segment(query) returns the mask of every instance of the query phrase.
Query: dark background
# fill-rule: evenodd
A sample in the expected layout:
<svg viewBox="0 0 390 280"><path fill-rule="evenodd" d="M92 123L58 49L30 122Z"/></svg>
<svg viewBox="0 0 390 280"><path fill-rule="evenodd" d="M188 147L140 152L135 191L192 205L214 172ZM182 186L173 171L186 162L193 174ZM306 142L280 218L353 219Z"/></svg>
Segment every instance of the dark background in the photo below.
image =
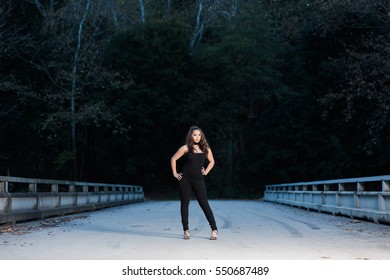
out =
<svg viewBox="0 0 390 280"><path fill-rule="evenodd" d="M147 198L177 198L175 181L170 168L170 158L185 141L185 137L190 126L197 125L203 129L213 151L216 162L215 168L206 179L210 198L261 198L264 185L268 184L388 174L389 143L390 27L389 6L383 0L295 1L179 1L173 0L127 1L55 0L45 1L1 0L0 26L0 175L143 185Z"/></svg>

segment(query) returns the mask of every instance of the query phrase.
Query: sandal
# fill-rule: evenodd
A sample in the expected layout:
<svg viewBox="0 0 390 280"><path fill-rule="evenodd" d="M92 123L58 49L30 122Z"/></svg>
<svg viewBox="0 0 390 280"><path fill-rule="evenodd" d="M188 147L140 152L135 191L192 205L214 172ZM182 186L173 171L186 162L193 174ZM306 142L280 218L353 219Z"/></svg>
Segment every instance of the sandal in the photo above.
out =
<svg viewBox="0 0 390 280"><path fill-rule="evenodd" d="M185 230L184 233L184 239L188 240L189 238L190 240L190 231L189 230Z"/></svg>
<svg viewBox="0 0 390 280"><path fill-rule="evenodd" d="M218 231L219 230L212 230L210 238L210 240L216 240L217 239Z"/></svg>

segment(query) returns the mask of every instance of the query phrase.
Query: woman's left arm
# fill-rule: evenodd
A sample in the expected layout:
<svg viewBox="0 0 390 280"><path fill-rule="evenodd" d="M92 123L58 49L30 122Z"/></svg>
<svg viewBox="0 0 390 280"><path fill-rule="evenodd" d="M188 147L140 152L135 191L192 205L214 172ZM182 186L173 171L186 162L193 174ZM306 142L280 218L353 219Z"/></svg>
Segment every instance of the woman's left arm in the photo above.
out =
<svg viewBox="0 0 390 280"><path fill-rule="evenodd" d="M207 159L209 162L206 168L207 169L202 168L202 175L206 176L211 170L214 166L215 162L211 149L209 148L208 152Z"/></svg>

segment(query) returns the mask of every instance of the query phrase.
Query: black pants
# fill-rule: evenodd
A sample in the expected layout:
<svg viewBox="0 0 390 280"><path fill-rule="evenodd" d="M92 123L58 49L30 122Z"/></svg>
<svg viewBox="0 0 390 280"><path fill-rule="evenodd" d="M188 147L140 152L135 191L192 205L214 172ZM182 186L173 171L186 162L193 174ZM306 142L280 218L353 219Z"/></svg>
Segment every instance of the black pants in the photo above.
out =
<svg viewBox="0 0 390 280"><path fill-rule="evenodd" d="M212 230L217 230L217 228L213 213L208 202L205 183L203 179L190 180L184 177L180 181L179 186L179 190L181 202L181 213L183 228L184 231L189 229L188 223L189 224L188 218L189 214L189 206L190 200L191 190L193 190L198 202L204 213L209 223Z"/></svg>

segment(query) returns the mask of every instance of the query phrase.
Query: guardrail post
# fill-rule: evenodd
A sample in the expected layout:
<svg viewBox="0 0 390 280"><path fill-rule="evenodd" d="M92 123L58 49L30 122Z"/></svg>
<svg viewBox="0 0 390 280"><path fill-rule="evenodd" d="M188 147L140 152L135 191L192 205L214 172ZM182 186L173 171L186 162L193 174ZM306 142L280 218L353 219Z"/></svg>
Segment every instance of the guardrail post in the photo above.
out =
<svg viewBox="0 0 390 280"><path fill-rule="evenodd" d="M324 184L324 191L329 191L330 190L330 186L328 184Z"/></svg>
<svg viewBox="0 0 390 280"><path fill-rule="evenodd" d="M34 209L37 210L39 210L41 207L41 200L40 195L37 195L36 198L36 204Z"/></svg>
<svg viewBox="0 0 390 280"><path fill-rule="evenodd" d="M76 185L73 184L69 185L69 192L75 192L75 186Z"/></svg>
<svg viewBox="0 0 390 280"><path fill-rule="evenodd" d="M390 181L384 180L382 180L382 191L386 192L390 191Z"/></svg>
<svg viewBox="0 0 390 280"><path fill-rule="evenodd" d="M356 208L360 208L360 196L358 194L354 194L354 207Z"/></svg>
<svg viewBox="0 0 390 280"><path fill-rule="evenodd" d="M29 185L29 192L37 192L37 183L32 183L30 184Z"/></svg>
<svg viewBox="0 0 390 280"><path fill-rule="evenodd" d="M131 194L130 196L133 200L135 197L134 189L136 188L133 187L129 187L128 190L128 192L132 193ZM273 194L274 196L274 193Z"/></svg>
<svg viewBox="0 0 390 280"><path fill-rule="evenodd" d="M365 189L364 183L360 182L357 182L357 191L359 192L363 192Z"/></svg>
<svg viewBox="0 0 390 280"><path fill-rule="evenodd" d="M383 196L384 195L378 194L378 210L381 211L385 211L386 209L386 202Z"/></svg>
<svg viewBox="0 0 390 280"><path fill-rule="evenodd" d="M12 198L11 194L8 193L7 195L5 207L5 213L11 213L12 211Z"/></svg>
<svg viewBox="0 0 390 280"><path fill-rule="evenodd" d="M52 184L51 187L51 192L58 192L59 186L58 184Z"/></svg>
<svg viewBox="0 0 390 280"><path fill-rule="evenodd" d="M0 192L6 192L6 190L5 186L6 182L0 182Z"/></svg>
<svg viewBox="0 0 390 280"><path fill-rule="evenodd" d="M342 204L341 197L339 193L336 193L336 205L338 206L342 206Z"/></svg>
<svg viewBox="0 0 390 280"><path fill-rule="evenodd" d="M344 191L345 189L345 185L341 183L338 183L338 191Z"/></svg>
<svg viewBox="0 0 390 280"><path fill-rule="evenodd" d="M84 185L82 188L83 192L88 192L88 185Z"/></svg>

